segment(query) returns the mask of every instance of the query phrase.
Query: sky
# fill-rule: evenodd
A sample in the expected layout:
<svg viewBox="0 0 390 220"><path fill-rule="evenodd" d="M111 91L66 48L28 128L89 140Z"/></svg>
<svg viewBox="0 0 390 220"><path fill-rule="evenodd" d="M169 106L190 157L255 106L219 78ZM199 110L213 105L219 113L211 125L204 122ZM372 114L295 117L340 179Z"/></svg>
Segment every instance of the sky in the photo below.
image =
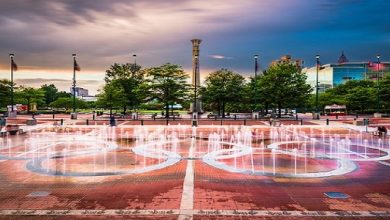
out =
<svg viewBox="0 0 390 220"><path fill-rule="evenodd" d="M17 84L35 87L45 83L53 83L63 90L69 90L72 77L72 54L76 52L78 62L82 69L77 75L78 86L88 88L94 95L103 84L105 70L113 63L135 62L132 54L136 54L136 62L144 67L158 66L168 62L181 65L187 73L191 73L191 38L202 38L200 49L200 67L202 77L221 68L227 68L246 76L254 73L253 55L258 53L261 70L267 68L270 62L285 54L304 60L306 66L314 65L316 53L321 55L321 63L335 63L343 50L350 61L367 61L375 59L376 54L381 54L382 60L390 62L390 1L386 0L211 0L204 1L186 0L21 0L0 0L0 78L10 78L9 53L14 53L19 68L14 77Z"/></svg>

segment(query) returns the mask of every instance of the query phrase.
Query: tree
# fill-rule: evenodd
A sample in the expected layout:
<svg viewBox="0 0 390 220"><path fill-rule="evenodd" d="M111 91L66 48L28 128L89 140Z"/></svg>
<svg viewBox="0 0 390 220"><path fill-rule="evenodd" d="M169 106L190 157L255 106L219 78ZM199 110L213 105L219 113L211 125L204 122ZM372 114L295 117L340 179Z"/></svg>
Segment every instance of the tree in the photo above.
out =
<svg viewBox="0 0 390 220"><path fill-rule="evenodd" d="M147 73L150 78L150 82L149 87L150 95L149 99L156 99L164 104L166 113L164 117L169 118L169 105L172 105L176 103L182 103L188 96L189 83L187 85L187 79L189 76L183 71L182 67L172 64L168 63L159 67L155 67L147 69Z"/></svg>
<svg viewBox="0 0 390 220"><path fill-rule="evenodd" d="M11 85L11 82L5 79L1 80L0 81L0 107L5 107L10 104L11 101L10 100L11 93L10 89Z"/></svg>
<svg viewBox="0 0 390 220"><path fill-rule="evenodd" d="M27 113L30 113L31 104L34 103L38 104L36 105L38 106L44 103L44 91L40 89L36 89L31 87L20 87L16 93L15 94L16 97L18 101L19 101L23 104L26 104L27 106Z"/></svg>
<svg viewBox="0 0 390 220"><path fill-rule="evenodd" d="M117 81L113 81L111 82L106 84L103 89L102 93L98 94L98 99L96 105L100 107L109 108L110 110L110 118L112 115L112 109L115 107L120 107L126 98L124 94L123 88L119 85Z"/></svg>
<svg viewBox="0 0 390 220"><path fill-rule="evenodd" d="M323 93L319 93L319 105L321 109L324 109L325 105L330 105L335 104L342 105L346 105L348 110L352 111L356 110L362 112L376 107L372 103L376 96L376 92L373 93L376 87L374 82L369 80L350 80L343 84L339 84L333 88L327 90ZM315 105L315 94L310 99L310 104L313 109ZM354 97L358 95L360 97Z"/></svg>
<svg viewBox="0 0 390 220"><path fill-rule="evenodd" d="M312 89L306 82L306 75L301 73L296 65L292 63L277 63L279 64L272 65L267 71L260 79L260 83L261 89L264 95L268 96L268 100L272 100L272 104L276 105L278 109L278 116L281 117L281 108L290 108L303 106L309 95Z"/></svg>
<svg viewBox="0 0 390 220"><path fill-rule="evenodd" d="M323 110L326 105L331 105L335 104L340 105L346 105L347 103L346 96L344 95L342 96L333 94L332 89L330 89L326 91L318 94L318 101L319 109ZM314 94L312 94L308 100L307 102L308 106L310 109L314 109L315 107L315 103L316 95Z"/></svg>
<svg viewBox="0 0 390 220"><path fill-rule="evenodd" d="M50 106L54 108L64 108L67 110L72 109L73 107L73 99L70 97L61 97L50 103ZM77 104L78 108L83 109L87 107L87 103L83 100L76 98L76 106Z"/></svg>
<svg viewBox="0 0 390 220"><path fill-rule="evenodd" d="M251 110L261 110L263 115L264 113L264 108L268 113L268 109L271 102L272 104L272 99L266 94L263 86L262 85L263 81L261 79L262 75L257 75L256 79L253 77L251 77L249 82L246 87L246 96L251 107ZM267 73L264 70L263 75Z"/></svg>
<svg viewBox="0 0 390 220"><path fill-rule="evenodd" d="M140 65L134 64L119 64L115 63L106 71L106 75L105 80L107 84L115 82L115 86L121 87L122 94L121 95L124 99L122 100L121 105L123 109L123 113L125 114L128 107L134 109L138 107L141 102L143 98L144 93L142 88L144 88L144 72Z"/></svg>
<svg viewBox="0 0 390 220"><path fill-rule="evenodd" d="M58 90L54 84L50 84L50 85L45 84L41 86L41 90L43 91L45 100L46 107L48 107L51 102L55 101L58 97Z"/></svg>
<svg viewBox="0 0 390 220"><path fill-rule="evenodd" d="M390 74L388 74L381 80L380 81L380 98L381 102L380 104L386 109L387 113L390 108Z"/></svg>
<svg viewBox="0 0 390 220"><path fill-rule="evenodd" d="M347 95L346 96L347 104L347 108L350 109L360 110L361 113L364 113L365 110L375 106L376 100L376 89L371 87L365 87L359 86L349 90Z"/></svg>
<svg viewBox="0 0 390 220"><path fill-rule="evenodd" d="M212 73L206 78L205 82L205 86L201 88L201 98L203 102L212 106L218 111L218 115L222 115L223 119L225 116L226 105L229 104L233 105L241 101L244 93L245 79L239 74L226 69L222 69Z"/></svg>

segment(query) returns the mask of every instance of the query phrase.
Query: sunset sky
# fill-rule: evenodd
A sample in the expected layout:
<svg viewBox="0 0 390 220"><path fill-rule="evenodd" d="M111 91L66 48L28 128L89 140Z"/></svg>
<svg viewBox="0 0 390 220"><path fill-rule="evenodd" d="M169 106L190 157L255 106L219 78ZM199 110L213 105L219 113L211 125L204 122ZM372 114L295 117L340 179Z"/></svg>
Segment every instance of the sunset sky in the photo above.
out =
<svg viewBox="0 0 390 220"><path fill-rule="evenodd" d="M253 55L259 53L261 68L266 68L271 61L285 54L290 54L294 57L303 59L307 66L313 65L315 54L320 54L322 63L336 62L342 50L351 61L363 61L374 60L377 53L381 54L383 60L390 61L390 1L384 0L224 0L197 1L193 0L53 0L1 0L0 5L0 78L9 78L9 53L15 53L15 60L21 71L14 73L18 83L34 86L52 81L62 89L68 89L72 75L72 53L77 53L82 72L78 72L79 85L90 89L93 94L103 82L104 72L112 63L134 62L132 54L137 54L137 62L145 67L156 66L168 62L182 65L185 70L189 72L191 68L191 38L202 38L200 63L203 76L219 68L228 68L247 76L253 72Z"/></svg>

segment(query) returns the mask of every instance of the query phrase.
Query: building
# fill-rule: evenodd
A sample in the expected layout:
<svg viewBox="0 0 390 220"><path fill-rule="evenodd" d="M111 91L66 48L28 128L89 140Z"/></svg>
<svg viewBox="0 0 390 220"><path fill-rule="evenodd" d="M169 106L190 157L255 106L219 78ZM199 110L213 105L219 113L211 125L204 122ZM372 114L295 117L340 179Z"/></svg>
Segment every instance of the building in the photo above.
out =
<svg viewBox="0 0 390 220"><path fill-rule="evenodd" d="M291 55L286 55L282 56L279 60L275 60L271 62L270 66L271 66L282 63L292 63L296 64L296 66L300 69L298 70L302 70L304 62L302 59L292 59Z"/></svg>
<svg viewBox="0 0 390 220"><path fill-rule="evenodd" d="M321 65L320 68L316 66L304 69L301 71L307 75L307 83L311 85L314 89L316 83L317 67L318 69L318 78L319 92L323 92L328 89L340 84L342 84L350 80L376 80L378 73L378 64L375 62L349 62L346 56L342 53L337 63ZM379 66L379 80L389 71L390 62L381 62ZM315 93L315 88L312 92Z"/></svg>
<svg viewBox="0 0 390 220"><path fill-rule="evenodd" d="M75 87L75 95L79 97L84 97L89 96L88 91L89 90L79 87ZM71 87L70 90L72 95L74 95L73 92L73 87Z"/></svg>

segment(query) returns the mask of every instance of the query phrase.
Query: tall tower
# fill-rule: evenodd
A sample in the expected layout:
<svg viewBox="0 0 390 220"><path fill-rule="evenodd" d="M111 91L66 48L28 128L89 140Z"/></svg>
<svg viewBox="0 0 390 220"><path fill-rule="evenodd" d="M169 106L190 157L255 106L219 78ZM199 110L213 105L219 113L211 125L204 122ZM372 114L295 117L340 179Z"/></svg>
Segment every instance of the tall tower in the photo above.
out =
<svg viewBox="0 0 390 220"><path fill-rule="evenodd" d="M192 84L194 88L195 98L194 102L191 107L193 113L194 112L200 113L202 112L202 108L201 103L198 98L199 89L200 85L200 81L199 64L199 51L200 43L203 41L200 39L193 39L191 40L193 48L192 53L192 65L193 69L192 80Z"/></svg>

